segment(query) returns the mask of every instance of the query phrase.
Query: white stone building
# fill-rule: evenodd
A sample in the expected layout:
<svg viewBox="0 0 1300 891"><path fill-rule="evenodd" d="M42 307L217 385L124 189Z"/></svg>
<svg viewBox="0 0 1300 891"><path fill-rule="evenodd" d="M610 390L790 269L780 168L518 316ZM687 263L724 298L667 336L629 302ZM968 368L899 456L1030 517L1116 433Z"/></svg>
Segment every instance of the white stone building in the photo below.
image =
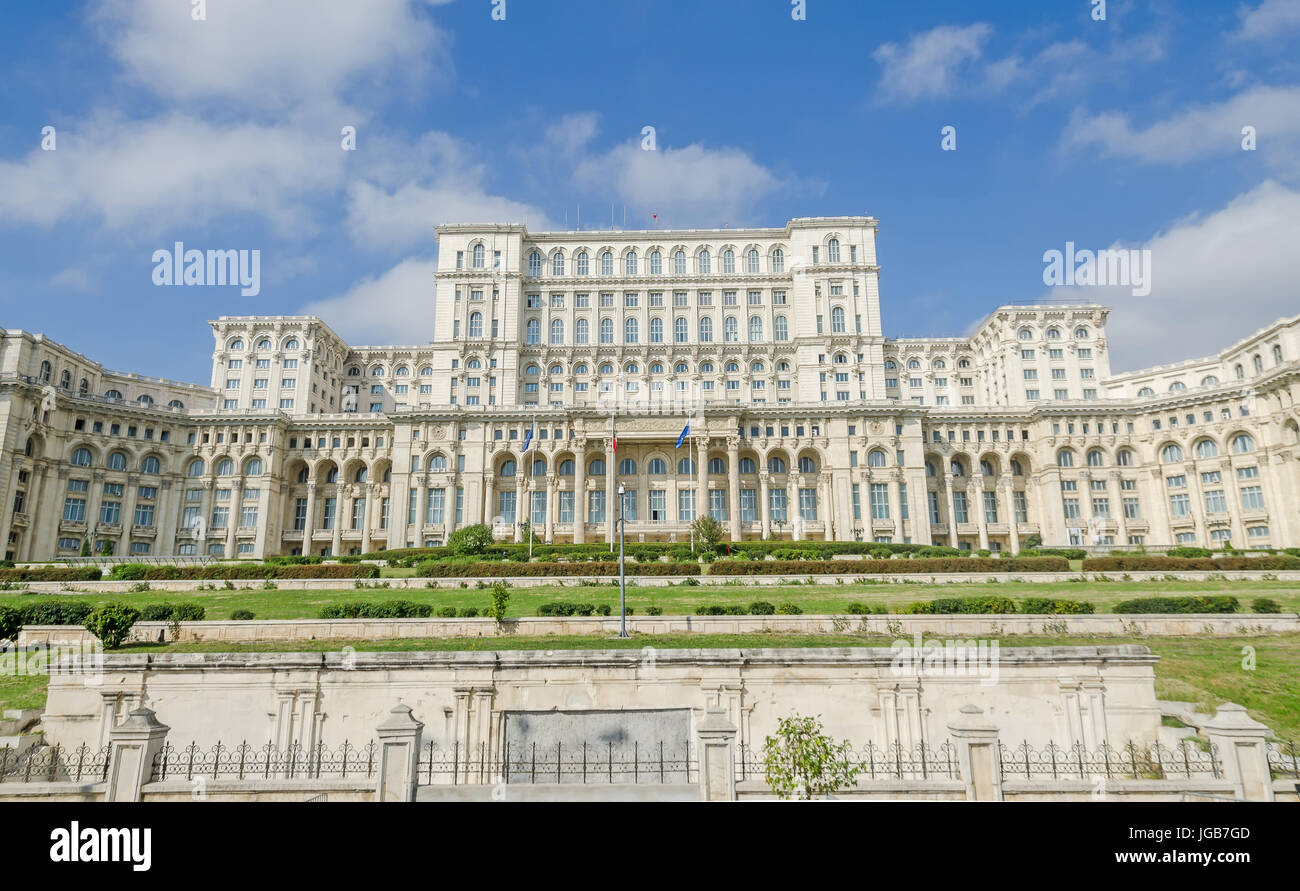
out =
<svg viewBox="0 0 1300 891"><path fill-rule="evenodd" d="M1035 533L1048 545L1295 545L1300 543L1300 410L1300 316L1282 320L1210 358L1111 376L1105 329L1109 309L1095 305L999 306L969 338L887 339L882 328L873 217L797 218L778 229L537 232L512 224L440 226L432 342L407 346L350 346L317 317L223 317L215 321L211 387L117 374L36 334L0 330L0 534L9 560L71 556L86 542L120 555L343 554L442 542L459 525L492 522L501 538L520 540L525 522L546 541L610 541L621 501L630 541L687 540L691 518L707 510L738 540L767 537L916 542L1013 551Z"/></svg>

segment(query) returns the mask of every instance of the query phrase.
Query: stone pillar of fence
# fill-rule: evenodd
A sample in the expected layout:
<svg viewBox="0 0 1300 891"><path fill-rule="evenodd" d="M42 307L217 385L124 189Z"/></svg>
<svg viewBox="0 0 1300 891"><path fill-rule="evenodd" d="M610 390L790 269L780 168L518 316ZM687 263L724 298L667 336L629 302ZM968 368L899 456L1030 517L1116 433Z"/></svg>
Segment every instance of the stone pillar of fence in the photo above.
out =
<svg viewBox="0 0 1300 891"><path fill-rule="evenodd" d="M984 716L982 709L972 704L961 707L957 718L948 725L952 741L957 748L960 771L966 786L967 799L975 801L1003 801L1000 749L997 726Z"/></svg>
<svg viewBox="0 0 1300 891"><path fill-rule="evenodd" d="M725 711L720 708L710 708L696 730L699 743L700 784L702 798L706 801L736 801L735 750L736 726L727 719Z"/></svg>
<svg viewBox="0 0 1300 891"><path fill-rule="evenodd" d="M165 743L169 727L159 722L151 709L141 707L131 711L126 720L109 732L109 761L105 794L105 801L141 801L143 785L151 780L154 759Z"/></svg>
<svg viewBox="0 0 1300 891"><path fill-rule="evenodd" d="M380 765L376 795L376 801L414 801L416 796L418 762L423 724L414 718L410 707L400 703L391 710L388 718L376 728L380 751Z"/></svg>
<svg viewBox="0 0 1300 891"><path fill-rule="evenodd" d="M1267 726L1250 718L1243 706L1231 702L1219 707L1214 717L1201 728L1217 751L1216 756L1222 763L1225 777L1235 784L1237 798L1254 801L1274 801L1274 793L1267 756L1267 742L1271 732Z"/></svg>

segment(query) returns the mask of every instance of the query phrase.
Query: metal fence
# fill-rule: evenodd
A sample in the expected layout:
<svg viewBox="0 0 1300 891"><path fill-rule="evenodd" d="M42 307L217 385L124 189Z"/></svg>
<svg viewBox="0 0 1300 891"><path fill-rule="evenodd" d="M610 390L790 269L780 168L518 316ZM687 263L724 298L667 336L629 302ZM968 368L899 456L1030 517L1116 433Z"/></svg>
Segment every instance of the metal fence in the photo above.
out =
<svg viewBox="0 0 1300 891"><path fill-rule="evenodd" d="M1040 749L1026 742L1012 748L999 744L1003 778L1050 779L1091 779L1097 777L1112 779L1150 779L1157 780L1211 776L1216 779L1222 778L1223 774L1216 747L1210 746L1209 752L1185 739L1173 748L1156 743L1131 742L1116 748L1105 742L1091 750L1078 741L1067 749L1051 741Z"/></svg>
<svg viewBox="0 0 1300 891"><path fill-rule="evenodd" d="M1294 739L1284 742L1268 743L1267 748L1267 758L1272 778L1291 778L1300 779L1300 747Z"/></svg>
<svg viewBox="0 0 1300 891"><path fill-rule="evenodd" d="M374 740L359 747L345 740L338 748L329 748L323 742L307 747L296 743L280 750L271 741L259 747L245 741L235 746L226 746L219 741L211 747L201 747L195 741L181 749L166 743L154 758L152 769L152 780L208 778L259 779L374 778L378 769L378 745Z"/></svg>
<svg viewBox="0 0 1300 891"><path fill-rule="evenodd" d="M621 744L605 741L566 745L562 742L540 746L535 743L513 746L506 744L499 753L491 753L485 742L475 749L468 749L456 743L447 749L434 742L422 744L417 769L418 782L423 785L474 783L528 784L533 783L618 784L691 784L699 781L699 758L688 748L683 752L678 745L661 742Z"/></svg>
<svg viewBox="0 0 1300 891"><path fill-rule="evenodd" d="M34 746L21 751L11 747L0 747L0 782L102 782L106 780L109 763L109 747L92 748L84 744L70 751L57 745L52 747Z"/></svg>
<svg viewBox="0 0 1300 891"><path fill-rule="evenodd" d="M858 780L907 780L960 779L957 749L951 741L945 741L937 746L923 742L913 747L905 747L899 742L881 746L869 741L860 747L851 747L845 751L846 760L851 767L856 768ZM741 744L738 749L736 781L761 780L765 777L763 749Z"/></svg>

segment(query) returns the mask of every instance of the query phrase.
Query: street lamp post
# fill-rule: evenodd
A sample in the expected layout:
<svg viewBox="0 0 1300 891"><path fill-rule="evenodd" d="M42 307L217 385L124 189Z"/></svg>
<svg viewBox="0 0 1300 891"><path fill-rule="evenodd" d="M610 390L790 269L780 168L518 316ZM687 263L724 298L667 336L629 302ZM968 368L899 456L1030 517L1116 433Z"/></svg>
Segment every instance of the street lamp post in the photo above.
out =
<svg viewBox="0 0 1300 891"><path fill-rule="evenodd" d="M625 485L620 483L618 488L619 504L618 524L619 528L619 579L620 601L620 638L627 638L626 614L625 579L625 549L624 545L625 527L624 507Z"/></svg>

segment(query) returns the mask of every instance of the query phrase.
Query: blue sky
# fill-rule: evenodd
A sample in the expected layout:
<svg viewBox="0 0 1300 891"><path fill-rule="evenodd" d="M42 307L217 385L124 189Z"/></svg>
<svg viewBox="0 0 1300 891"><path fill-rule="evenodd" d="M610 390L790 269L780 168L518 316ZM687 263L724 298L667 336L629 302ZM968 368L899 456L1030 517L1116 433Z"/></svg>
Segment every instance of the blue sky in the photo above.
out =
<svg viewBox="0 0 1300 891"><path fill-rule="evenodd" d="M584 226L617 224L691 227L781 225L790 217L856 213L879 217L882 308L889 336L959 335L1000 302L1067 296L1111 304L1112 368L1120 370L1207 354L1300 307L1292 261L1300 222L1300 2L1107 2L1105 21L1093 20L1094 0L982 3L806 0L806 20L794 21L789 0L505 0L505 21L492 20L493 0L338 0L208 0L205 20L193 21L191 0L99 0L89 3L5 4L0 26L0 326L41 331L113 368L207 382L212 341L204 321L222 314L318 313L353 343L417 343L430 335L434 224L445 221L522 220L535 227L575 225L580 204ZM1112 288L1053 293L1042 283L1043 253L1069 242L1095 250L1115 245L1152 250L1153 290L1147 298ZM150 256L180 239L187 247L261 250L262 293L245 298L234 288L155 288ZM340 150L341 127L357 127L357 151ZM656 128L657 152L640 150L642 127ZM956 127L957 151L940 150L942 127ZM1255 127L1257 150L1242 150L1242 127ZM40 148L45 126L56 128L55 151Z"/></svg>

